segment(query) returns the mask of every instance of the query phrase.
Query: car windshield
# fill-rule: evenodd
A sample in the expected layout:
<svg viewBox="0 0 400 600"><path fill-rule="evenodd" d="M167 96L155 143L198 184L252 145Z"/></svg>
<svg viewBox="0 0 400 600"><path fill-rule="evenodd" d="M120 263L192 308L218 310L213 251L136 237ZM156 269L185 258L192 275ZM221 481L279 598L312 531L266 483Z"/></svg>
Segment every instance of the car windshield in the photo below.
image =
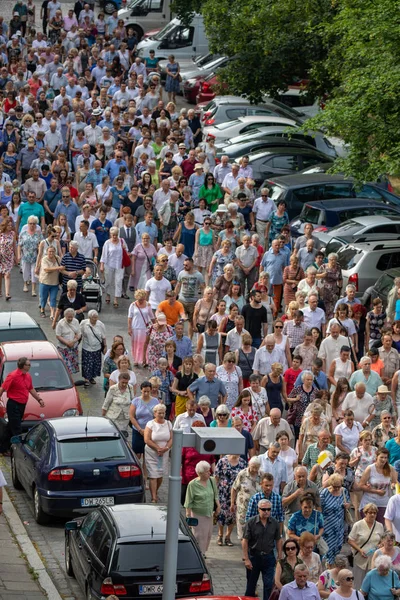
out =
<svg viewBox="0 0 400 600"><path fill-rule="evenodd" d="M321 212L321 210L317 208L313 207L309 205L304 205L301 214L301 221L310 223L314 225L319 224L319 220Z"/></svg>
<svg viewBox="0 0 400 600"><path fill-rule="evenodd" d="M119 573L123 572L154 571L158 570L163 571L164 565L165 541L149 543L147 542L125 543L117 544L113 557L111 571ZM192 570L200 567L199 560L192 543L183 541L178 543L178 568L180 572L186 569ZM151 537L153 527L149 526L148 536Z"/></svg>
<svg viewBox="0 0 400 600"><path fill-rule="evenodd" d="M19 341L23 340L26 341L44 341L47 339L44 333L40 327L28 327L30 328L18 329L10 328L4 329L0 329L0 343L6 342Z"/></svg>
<svg viewBox="0 0 400 600"><path fill-rule="evenodd" d="M375 286L375 290L380 293L387 292L393 287L394 275L384 274L377 281Z"/></svg>
<svg viewBox="0 0 400 600"><path fill-rule="evenodd" d="M331 253L337 253L339 249L343 247L346 243L336 238L332 238L328 243L325 249L326 256Z"/></svg>
<svg viewBox="0 0 400 600"><path fill-rule="evenodd" d="M362 225L356 221L352 220L349 220L344 223L337 225L330 230L330 233L335 236L340 237L341 235L346 236L351 236L355 235L365 227L365 225Z"/></svg>
<svg viewBox="0 0 400 600"><path fill-rule="evenodd" d="M153 35L152 39L160 41L163 40L168 37L168 36L171 31L177 27L177 22L173 19L171 22L166 25L163 29L154 36ZM141 4L141 0L138 0L137 4Z"/></svg>
<svg viewBox="0 0 400 600"><path fill-rule="evenodd" d="M215 126L216 129L220 130L224 130L237 125L241 123L242 122L238 120L234 120L232 121L228 121Z"/></svg>
<svg viewBox="0 0 400 600"><path fill-rule="evenodd" d="M349 270L355 267L360 260L363 256L363 251L353 246L347 246L338 252L338 260L340 267L344 270ZM331 250L328 251L331 252Z"/></svg>
<svg viewBox="0 0 400 600"><path fill-rule="evenodd" d="M273 185L268 185L269 189L270 189L269 196L272 200L276 202L279 198L280 199L284 192L284 189L280 186L276 184L271 184Z"/></svg>
<svg viewBox="0 0 400 600"><path fill-rule="evenodd" d="M64 464L72 463L93 462L101 462L107 460L111 460L126 459L126 453L121 438L117 437L107 438L109 437L89 437L85 438L74 438L57 441L61 459Z"/></svg>
<svg viewBox="0 0 400 600"><path fill-rule="evenodd" d="M60 359L45 359L37 360L30 358L31 367L29 372L32 378L33 386L36 390L45 391L66 389L73 387L67 370L62 360ZM16 369L17 365L16 361L7 361L4 365L3 375L2 377L3 381L8 374Z"/></svg>

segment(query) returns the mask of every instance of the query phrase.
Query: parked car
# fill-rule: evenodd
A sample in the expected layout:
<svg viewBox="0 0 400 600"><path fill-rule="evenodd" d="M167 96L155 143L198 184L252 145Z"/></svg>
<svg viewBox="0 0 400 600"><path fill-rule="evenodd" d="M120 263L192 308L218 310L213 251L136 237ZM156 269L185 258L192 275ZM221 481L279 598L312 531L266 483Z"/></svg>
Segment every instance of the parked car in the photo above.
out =
<svg viewBox="0 0 400 600"><path fill-rule="evenodd" d="M17 368L17 361L20 357L29 356L31 364L30 374L35 388L42 396L45 406L41 407L35 399L30 395L25 409L23 424L23 429L26 430L46 418L69 417L75 417L82 414L82 408L79 396L73 380L59 352L50 341L33 341L31 342L8 342L0 345L0 382L2 383L8 374ZM4 417L6 413L7 394L5 392L0 399L0 417Z"/></svg>
<svg viewBox="0 0 400 600"><path fill-rule="evenodd" d="M229 155L236 150L233 147L239 148L242 144L253 144L256 150L262 142L268 142L270 138L280 138L292 141L298 141L306 143L316 149L333 159L337 157L337 153L335 148L328 139L322 133L318 132L299 133L293 130L293 134L287 127L263 127L258 130L252 131L244 135L237 136L229 140L223 140L216 143L217 153L217 157L221 157L223 153ZM333 167L330 161L327 163L318 163L318 165L327 165L326 169ZM324 171L316 170L315 172L326 172ZM300 171L303 173L308 169ZM309 167L310 170L316 167Z"/></svg>
<svg viewBox="0 0 400 600"><path fill-rule="evenodd" d="M317 173L309 175L298 174L275 178L269 178L264 181L261 187L269 188L270 197L275 201L283 198L287 203L289 216L292 219L301 213L304 203L333 199L356 198L356 197L379 201L400 208L400 198L373 183L367 183L356 189L353 178L346 178L341 175L334 175Z"/></svg>
<svg viewBox="0 0 400 600"><path fill-rule="evenodd" d="M394 279L400 276L400 268L394 268L388 270L379 277L375 284L367 288L362 296L361 301L368 310L372 309L372 303L375 298L380 298L382 301L385 309L387 306L387 297L394 284Z"/></svg>
<svg viewBox="0 0 400 600"><path fill-rule="evenodd" d="M215 73L217 69L226 66L230 59L223 56L218 56L199 67L193 67L195 68L180 71L181 77L181 81L180 88L184 95L188 99L186 91L191 89L199 79L203 79L212 73ZM197 88L196 95L190 97L190 102L194 104L199 87Z"/></svg>
<svg viewBox="0 0 400 600"><path fill-rule="evenodd" d="M15 341L29 341L33 340L42 341L48 340L44 332L39 325L27 312L15 311L8 311L0 312L0 343Z"/></svg>
<svg viewBox="0 0 400 600"><path fill-rule="evenodd" d="M304 204L300 215L293 220L290 224L292 237L298 237L304 233L304 227L305 223L311 223L314 227L314 232L317 237L326 243L328 242L333 231L345 225L350 219L354 220L369 215L387 215L400 216L400 209L386 204L379 201L356 198L352 199L345 198L339 199L313 202Z"/></svg>
<svg viewBox="0 0 400 600"><path fill-rule="evenodd" d="M179 59L180 72L193 71L204 66L208 63L216 59L219 55L211 53L206 53L208 54L198 56L193 58L183 59ZM164 80L166 79L166 67L168 63L168 59L164 59L159 61L158 65L160 71L161 79Z"/></svg>
<svg viewBox="0 0 400 600"><path fill-rule="evenodd" d="M260 138L253 141L249 141L239 144L229 144L224 146L222 150L218 149L216 156L219 160L223 155L227 155L231 160L238 159L245 155L253 155L262 153L269 150L271 148L305 148L315 150L315 149L304 141L280 137L268 136L265 138ZM332 167L332 162L330 164Z"/></svg>
<svg viewBox="0 0 400 600"><path fill-rule="evenodd" d="M301 142L294 142L290 145L284 146L268 147L267 149L249 154L249 165L253 170L253 179L258 187L260 186L266 177L271 177L294 173L310 165L329 159L326 155Z"/></svg>
<svg viewBox="0 0 400 600"><path fill-rule="evenodd" d="M364 216L354 216L348 220L336 226L328 231L320 231L318 235L321 242L324 247L331 252L337 252L332 248L336 247L337 249L343 245L354 242L366 242L385 239L391 240L396 239L400 239L400 210L396 214L391 211L381 214L379 209L368 212L365 209Z"/></svg>
<svg viewBox="0 0 400 600"><path fill-rule="evenodd" d="M167 515L167 506L141 505L126 504L119 506L103 506L93 511L83 519L79 519L66 523L65 532L65 561L67 574L75 576L81 588L85 598L98 599L113 595L131 600L145 597L162 598L163 585ZM175 598L207 596L213 592L210 574L195 539L183 517L180 517Z"/></svg>
<svg viewBox="0 0 400 600"><path fill-rule="evenodd" d="M143 503L145 496L144 482L140 463L122 433L112 421L103 417L83 417L60 419L50 419L35 426L26 434L12 438L11 459L12 480L15 489L24 489L33 500L35 520L40 524L46 523L51 516L71 517L75 513L85 513L94 507L101 505L112 506L117 504L136 503Z"/></svg>
<svg viewBox="0 0 400 600"><path fill-rule="evenodd" d="M215 126L207 126L203 128L203 132L204 136L211 135L215 137L216 141L228 140L235 136L241 135L259 129L260 127L273 126L296 127L297 123L295 120L291 119L274 116L259 116L256 115L252 116L239 117L234 120L225 122Z"/></svg>
<svg viewBox="0 0 400 600"><path fill-rule="evenodd" d="M278 94L278 99L283 103L290 107L295 109L302 114L307 116L307 118L314 116L321 110L320 104L317 97L311 101L306 91L298 87L290 87L289 89Z"/></svg>
<svg viewBox="0 0 400 600"><path fill-rule="evenodd" d="M343 287L350 283L354 284L356 291L356 295L361 297L368 288L372 286L383 273L390 269L400 267L400 240L383 240L371 242L356 242L343 246L337 251L338 257L338 261L342 269L343 281Z"/></svg>
<svg viewBox="0 0 400 600"><path fill-rule="evenodd" d="M281 103L268 97L264 98L262 102L258 105L253 105L245 98L234 96L218 96L209 102L202 113L202 118L203 122L206 127L223 123L237 118L243 116L248 116L260 114L274 115L294 120L300 125L304 122L304 118L300 114ZM257 111L261 109L270 113L263 113Z"/></svg>
<svg viewBox="0 0 400 600"><path fill-rule="evenodd" d="M212 73L204 78L199 83L199 90L195 100L196 105L196 109L199 104L208 103L216 96L216 90L220 86L225 90L223 91L228 91L228 84L224 82L220 83L218 80L217 74Z"/></svg>

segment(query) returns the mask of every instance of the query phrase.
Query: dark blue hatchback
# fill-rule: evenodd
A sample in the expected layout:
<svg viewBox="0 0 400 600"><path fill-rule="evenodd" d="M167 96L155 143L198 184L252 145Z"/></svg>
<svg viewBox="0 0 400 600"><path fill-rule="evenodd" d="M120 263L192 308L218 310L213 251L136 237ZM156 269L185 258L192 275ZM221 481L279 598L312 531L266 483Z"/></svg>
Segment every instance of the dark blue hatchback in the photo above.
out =
<svg viewBox="0 0 400 600"><path fill-rule="evenodd" d="M124 436L113 422L103 417L72 417L44 421L34 427L26 434L20 437L19 442L12 445L11 452L12 480L15 488L25 490L33 500L36 521L41 524L47 522L50 515L68 517L76 513L84 513L96 506L144 502L145 492L142 472L138 459L125 440Z"/></svg>

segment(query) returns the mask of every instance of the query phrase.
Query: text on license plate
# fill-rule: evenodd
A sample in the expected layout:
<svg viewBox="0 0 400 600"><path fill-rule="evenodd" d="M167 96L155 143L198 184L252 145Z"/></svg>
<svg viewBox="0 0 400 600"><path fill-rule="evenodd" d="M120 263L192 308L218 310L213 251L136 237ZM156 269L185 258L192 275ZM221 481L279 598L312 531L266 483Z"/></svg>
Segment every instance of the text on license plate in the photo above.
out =
<svg viewBox="0 0 400 600"><path fill-rule="evenodd" d="M114 504L114 497L96 497L94 498L85 498L81 499L81 505L82 507L103 506L113 506Z"/></svg>
<svg viewBox="0 0 400 600"><path fill-rule="evenodd" d="M153 585L139 585L139 593L140 595L161 594L163 593L163 585L161 584L157 584ZM176 585L175 586L175 590L176 594L178 590Z"/></svg>

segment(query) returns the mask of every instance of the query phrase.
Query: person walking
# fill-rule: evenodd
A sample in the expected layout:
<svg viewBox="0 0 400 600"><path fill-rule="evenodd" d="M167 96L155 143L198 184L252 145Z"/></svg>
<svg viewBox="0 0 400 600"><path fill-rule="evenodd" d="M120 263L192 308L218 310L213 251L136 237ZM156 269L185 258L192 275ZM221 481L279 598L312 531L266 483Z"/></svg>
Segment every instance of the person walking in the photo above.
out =
<svg viewBox="0 0 400 600"><path fill-rule="evenodd" d="M306 564L297 564L294 569L294 581L284 585L281 590L279 598L282 600L296 600L300 599L305 600L319 600L320 596L316 584L309 580L310 574Z"/></svg>
<svg viewBox="0 0 400 600"><path fill-rule="evenodd" d="M151 496L151 502L154 503L158 502L157 494L163 480L163 476L168 472L169 451L172 445L172 424L165 418L166 414L166 406L163 404L157 404L153 409L154 419L147 422L144 432L145 452L145 461Z"/></svg>

